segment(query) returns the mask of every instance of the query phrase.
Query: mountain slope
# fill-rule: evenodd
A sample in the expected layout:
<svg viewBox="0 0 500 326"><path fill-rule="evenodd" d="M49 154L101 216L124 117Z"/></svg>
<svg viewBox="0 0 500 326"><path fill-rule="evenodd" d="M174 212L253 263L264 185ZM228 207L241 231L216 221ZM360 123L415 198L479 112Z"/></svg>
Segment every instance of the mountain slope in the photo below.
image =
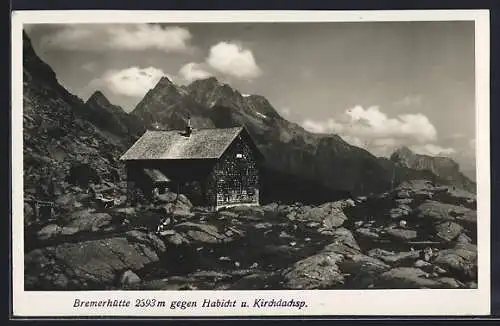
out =
<svg viewBox="0 0 500 326"><path fill-rule="evenodd" d="M122 151L126 149L129 143L111 131L99 128L88 120L89 114L89 107L79 98L73 95L60 85L53 70L37 56L27 35L23 33L23 150L25 197L40 196L36 189L46 187L50 183L62 188L73 166L81 164L86 164L104 179L111 178L119 163L115 160Z"/></svg>
<svg viewBox="0 0 500 326"><path fill-rule="evenodd" d="M390 159L399 165L416 170L422 171L424 170L429 171L450 183L458 187L474 193L476 192L476 184L463 174L460 170L459 164L450 158L446 157L436 157L414 153L407 147L401 147L394 152L391 156Z"/></svg>
<svg viewBox="0 0 500 326"><path fill-rule="evenodd" d="M100 128L111 132L122 137L127 138L141 135L145 130L145 126L136 118L128 114L119 106L113 105L105 96L101 91L95 91L88 99L86 103L87 107L85 118Z"/></svg>

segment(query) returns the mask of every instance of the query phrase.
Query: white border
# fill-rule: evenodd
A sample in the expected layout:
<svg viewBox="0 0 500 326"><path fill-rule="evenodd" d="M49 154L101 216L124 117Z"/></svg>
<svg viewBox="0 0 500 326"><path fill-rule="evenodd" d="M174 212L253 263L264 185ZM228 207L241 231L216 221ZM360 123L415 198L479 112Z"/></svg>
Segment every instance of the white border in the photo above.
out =
<svg viewBox="0 0 500 326"><path fill-rule="evenodd" d="M134 316L138 317L213 316L360 315L391 315L395 316L414 315L418 316L433 315L486 315L490 313L490 216L489 69L489 10L416 10L412 11L233 11L20 11L12 13L12 220L13 315L18 317L39 316ZM22 109L23 105L22 88L22 25L30 23L112 23L157 22L183 23L192 22L357 22L380 21L454 21L473 20L476 24L475 37L476 71L476 147L478 198L478 289L472 290L332 290L310 291L109 291L55 292L24 292L23 204ZM72 308L74 299L95 300L107 298L127 299L149 298L164 300L199 300L204 298L248 300L252 303L254 298L292 298L305 300L309 306L301 310L277 308L255 309L248 308L224 309L191 308L187 310L162 308Z"/></svg>

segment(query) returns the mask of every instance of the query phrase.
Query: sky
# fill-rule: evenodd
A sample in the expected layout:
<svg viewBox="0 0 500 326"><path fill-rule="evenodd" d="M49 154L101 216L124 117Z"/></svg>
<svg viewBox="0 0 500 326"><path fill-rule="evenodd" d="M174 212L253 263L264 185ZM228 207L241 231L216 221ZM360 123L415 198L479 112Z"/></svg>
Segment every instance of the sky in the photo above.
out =
<svg viewBox="0 0 500 326"><path fill-rule="evenodd" d="M26 25L26 30L38 55L54 69L60 83L73 93L85 100L96 90L101 90L112 102L130 111L163 75L181 85L195 80L214 76L245 94L264 95L283 116L312 132L338 134L351 144L365 148L377 156L388 156L397 147L406 146L420 154L447 156L454 158L469 176L474 177L475 161L475 105L474 22L449 21L445 22L406 22L242 23L140 24L90 24Z"/></svg>

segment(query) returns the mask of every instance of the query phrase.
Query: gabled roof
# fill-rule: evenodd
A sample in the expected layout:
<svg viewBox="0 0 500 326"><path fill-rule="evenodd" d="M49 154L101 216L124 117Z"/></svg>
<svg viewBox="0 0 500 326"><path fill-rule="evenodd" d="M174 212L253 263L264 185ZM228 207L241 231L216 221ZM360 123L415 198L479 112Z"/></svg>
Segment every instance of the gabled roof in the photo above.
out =
<svg viewBox="0 0 500 326"><path fill-rule="evenodd" d="M142 137L127 150L119 160L164 160L187 159L216 159L220 157L234 140L244 129L243 127L234 127L236 128L212 129L205 129L193 130L189 137L185 136L183 131L153 131L149 130L144 133Z"/></svg>

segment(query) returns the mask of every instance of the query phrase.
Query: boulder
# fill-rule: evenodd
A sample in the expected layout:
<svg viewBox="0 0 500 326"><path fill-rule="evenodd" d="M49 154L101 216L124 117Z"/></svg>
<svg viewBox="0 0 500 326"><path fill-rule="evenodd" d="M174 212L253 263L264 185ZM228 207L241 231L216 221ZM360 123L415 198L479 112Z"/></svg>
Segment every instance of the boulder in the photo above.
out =
<svg viewBox="0 0 500 326"><path fill-rule="evenodd" d="M330 229L340 227L347 219L346 215L343 213L342 209L345 207L349 207L347 203L343 201L338 201L340 202L326 203L319 206L308 209L302 208L301 212L293 218L302 221L309 221L318 222L322 223L324 227Z"/></svg>
<svg viewBox="0 0 500 326"><path fill-rule="evenodd" d="M472 239L470 237L463 233L461 233L455 240L457 243L468 244L472 243Z"/></svg>
<svg viewBox="0 0 500 326"><path fill-rule="evenodd" d="M467 223L476 223L476 211L470 209L462 206L457 206L443 203L436 201L431 200L427 200L416 208L416 217L423 219L430 219L436 221L461 221Z"/></svg>
<svg viewBox="0 0 500 326"><path fill-rule="evenodd" d="M466 281L473 281L477 279L477 249L476 245L470 244L459 243L453 248L439 251L432 263L455 275L458 279Z"/></svg>
<svg viewBox="0 0 500 326"><path fill-rule="evenodd" d="M341 244L346 246L355 250L361 250L358 243L357 242L351 231L345 228L339 228L335 230L334 230L332 234L333 234L333 241L332 245L336 245ZM324 248L328 248L328 246Z"/></svg>
<svg viewBox="0 0 500 326"><path fill-rule="evenodd" d="M227 210L234 212L241 216L250 216L260 218L264 216L264 210L259 206L252 206L243 205L239 206L235 206L228 209Z"/></svg>
<svg viewBox="0 0 500 326"><path fill-rule="evenodd" d="M91 209L85 209L72 213L69 217L69 221L63 226L76 229L80 231L98 231L110 225L113 219L111 215L107 213L98 213Z"/></svg>
<svg viewBox="0 0 500 326"><path fill-rule="evenodd" d="M361 237L367 238L370 239L375 240L380 238L380 235L369 228L362 227L355 230L355 233Z"/></svg>
<svg viewBox="0 0 500 326"><path fill-rule="evenodd" d="M140 277L132 271L130 270L126 270L120 277L120 285L125 287L128 286L140 283L141 281Z"/></svg>
<svg viewBox="0 0 500 326"><path fill-rule="evenodd" d="M369 267L361 267L364 263L368 266L370 258L361 258L360 248L351 232L343 227L332 231L333 241L332 243L324 247L322 251L314 255L297 262L289 269L283 273L285 288L292 289L323 289L338 288L343 286L345 279L344 274L338 265L346 259L351 259L353 263L345 265L345 268L353 270L357 268L371 270ZM356 258L352 257L359 256Z"/></svg>
<svg viewBox="0 0 500 326"><path fill-rule="evenodd" d="M419 258L419 251L397 252L397 253L377 248L368 251L368 256L374 257L392 266L399 266L409 264L411 265L411 263Z"/></svg>
<svg viewBox="0 0 500 326"><path fill-rule="evenodd" d="M244 276L229 286L228 290L262 290L271 289L275 287L278 282L279 277L280 276L273 272L261 272L257 273L254 273Z"/></svg>
<svg viewBox="0 0 500 326"><path fill-rule="evenodd" d="M191 243L225 243L229 242L233 240L233 238L227 236L214 225L203 224L199 224L191 222L184 222L176 225L174 229L181 235Z"/></svg>
<svg viewBox="0 0 500 326"><path fill-rule="evenodd" d="M448 204L459 206L463 206L476 211L477 206L476 203L476 195L465 190L456 187L448 186L444 191L438 192L434 194L434 199L441 202Z"/></svg>
<svg viewBox="0 0 500 326"><path fill-rule="evenodd" d="M375 281L380 274L390 269L390 266L378 259L361 254L355 254L347 257L338 264L345 278L345 285L347 288L364 289L372 287Z"/></svg>
<svg viewBox="0 0 500 326"><path fill-rule="evenodd" d="M375 287L378 288L394 289L399 288L403 289L426 288L441 288L444 286L439 282L429 278L428 274L420 269L412 267L398 267L390 270L386 272L382 273L375 283Z"/></svg>
<svg viewBox="0 0 500 326"><path fill-rule="evenodd" d="M37 238L40 240L47 240L55 237L59 235L60 235L62 229L59 225L53 224L49 224L41 228L37 233Z"/></svg>
<svg viewBox="0 0 500 326"><path fill-rule="evenodd" d="M391 219L400 219L405 218L410 214L412 210L409 206L402 204L397 207L390 209L388 214Z"/></svg>
<svg viewBox="0 0 500 326"><path fill-rule="evenodd" d="M115 282L117 274L125 270L139 271L146 266L159 260L158 253L154 248L144 243L132 242L123 237L114 237L112 238L64 243L33 250L25 254L25 280L29 281L26 285L27 289L68 290L64 284L55 280L54 275L63 274L69 281L73 289L88 289L92 287L102 288L111 285Z"/></svg>
<svg viewBox="0 0 500 326"><path fill-rule="evenodd" d="M265 204L267 205L262 205L261 208L266 212L278 212L279 210L279 206L278 204L273 202L274 203Z"/></svg>
<svg viewBox="0 0 500 326"><path fill-rule="evenodd" d="M438 278L437 281L442 284L444 288L465 288L465 285L462 283L453 278L449 277L440 277L442 278Z"/></svg>
<svg viewBox="0 0 500 326"><path fill-rule="evenodd" d="M417 238L417 231L408 229L394 228L390 228L386 230L386 234L390 237L396 240L403 241L409 241L414 239Z"/></svg>
<svg viewBox="0 0 500 326"><path fill-rule="evenodd" d="M125 236L128 241L132 243L141 243L149 246L157 252L166 252L166 247L162 240L152 233L146 233L136 230L132 230L125 233Z"/></svg>
<svg viewBox="0 0 500 326"><path fill-rule="evenodd" d="M463 228L460 224L450 221L446 221L448 222L443 222L435 225L435 234L438 238L447 242L453 241L455 239L462 233L463 229Z"/></svg>
<svg viewBox="0 0 500 326"><path fill-rule="evenodd" d="M218 212L219 217L224 219L228 219L230 220L238 217L238 214L234 212L230 211L225 211L223 210Z"/></svg>
<svg viewBox="0 0 500 326"><path fill-rule="evenodd" d="M344 276L337 263L342 262L343 256L333 252L325 251L296 262L289 271L285 271L284 276L284 287L288 289L304 290L319 289L328 289L341 287L344 283Z"/></svg>

